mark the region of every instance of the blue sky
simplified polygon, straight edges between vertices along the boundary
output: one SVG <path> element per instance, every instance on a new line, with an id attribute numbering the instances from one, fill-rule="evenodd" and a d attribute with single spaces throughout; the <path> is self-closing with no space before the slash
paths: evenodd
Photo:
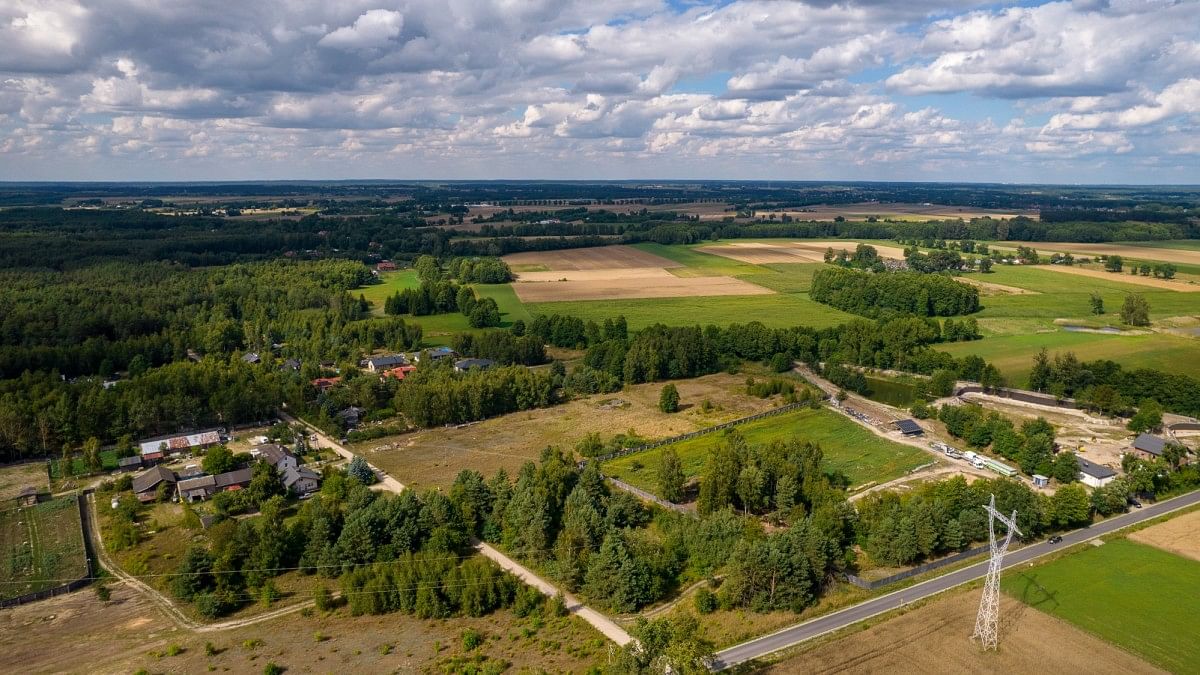
<path id="1" fill-rule="evenodd" d="M 108 0 L 6 0 L 0 8 L 0 180 L 173 180 L 325 178 L 650 178 L 951 180 L 1200 184 L 1200 1 L 1098 0 L 1004 4 L 933 0 L 841 2 L 594 0 L 349 0 L 335 4 L 313 0 L 209 0 L 204 3 Z"/>

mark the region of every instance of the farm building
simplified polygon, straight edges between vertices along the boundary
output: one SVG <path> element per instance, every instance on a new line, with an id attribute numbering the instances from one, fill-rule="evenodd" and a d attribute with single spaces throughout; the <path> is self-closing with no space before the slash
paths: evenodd
<path id="1" fill-rule="evenodd" d="M 244 468 L 220 474 L 203 476 L 178 482 L 178 491 L 180 498 L 192 502 L 207 499 L 219 492 L 243 489 L 250 485 L 252 477 L 252 469 Z"/>
<path id="2" fill-rule="evenodd" d="M 474 368 L 485 370 L 494 366 L 495 362 L 489 359 L 477 358 L 467 358 L 456 361 L 454 365 L 455 372 L 466 372 Z"/>
<path id="3" fill-rule="evenodd" d="M 895 426 L 903 435 L 908 436 L 922 435 L 924 431 L 913 419 L 903 419 L 895 422 Z"/>
<path id="4" fill-rule="evenodd" d="M 28 486 L 21 489 L 16 498 L 19 506 L 32 506 L 37 504 L 39 499 L 39 493 L 37 488 L 32 486 Z"/>
<path id="5" fill-rule="evenodd" d="M 164 455 L 177 454 L 192 450 L 207 448 L 220 443 L 221 439 L 219 430 L 213 429 L 189 434 L 157 437 L 139 442 L 140 453 L 144 459 L 161 459 Z M 158 457 L 150 457 L 158 453 Z"/>
<path id="6" fill-rule="evenodd" d="M 1105 466 L 1097 464 L 1077 455 L 1076 458 L 1079 469 L 1079 480 L 1090 487 L 1097 488 L 1103 487 L 1112 481 L 1117 476 L 1116 472 Z"/>
<path id="7" fill-rule="evenodd" d="M 1152 460 L 1161 456 L 1167 444 L 1165 439 L 1145 433 L 1140 433 L 1133 443 L 1132 447 L 1134 454 L 1143 459 Z"/>
<path id="8" fill-rule="evenodd" d="M 134 477 L 132 483 L 132 490 L 142 503 L 153 501 L 157 498 L 157 491 L 160 485 L 166 484 L 168 492 L 174 490 L 178 480 L 175 472 L 160 466 L 156 466 Z"/>
<path id="9" fill-rule="evenodd" d="M 395 367 L 409 365 L 408 359 L 403 354 L 392 354 L 365 358 L 364 363 L 367 370 L 373 373 L 379 373 Z"/>
<path id="10" fill-rule="evenodd" d="M 142 468 L 143 464 L 143 456 L 139 455 L 135 455 L 130 457 L 126 457 L 118 459 L 118 472 L 125 472 L 136 471 Z"/>

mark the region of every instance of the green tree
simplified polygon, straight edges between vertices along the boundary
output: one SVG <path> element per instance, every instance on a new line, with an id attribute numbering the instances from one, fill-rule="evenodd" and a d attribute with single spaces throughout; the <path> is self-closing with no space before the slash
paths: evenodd
<path id="1" fill-rule="evenodd" d="M 1093 292 L 1090 296 L 1091 313 L 1094 315 L 1103 315 L 1105 312 L 1103 297 L 1097 292 Z"/>
<path id="2" fill-rule="evenodd" d="M 1133 415 L 1127 425 L 1128 429 L 1135 432 L 1148 432 L 1160 430 L 1163 423 L 1163 410 L 1161 405 L 1153 399 L 1144 399 L 1138 406 L 1137 412 Z"/>
<path id="3" fill-rule="evenodd" d="M 662 412 L 669 413 L 674 413 L 678 411 L 680 400 L 678 391 L 676 387 L 672 382 L 664 385 L 660 393 L 659 403 L 659 407 Z"/>
<path id="4" fill-rule="evenodd" d="M 97 473 L 101 471 L 103 467 L 100 451 L 100 441 L 96 436 L 91 436 L 82 444 L 82 454 L 90 472 Z"/>
<path id="5" fill-rule="evenodd" d="M 659 494 L 663 499 L 675 503 L 681 503 L 684 497 L 684 489 L 685 477 L 680 458 L 674 449 L 666 448 L 659 453 L 658 482 Z"/>
<path id="6" fill-rule="evenodd" d="M 356 455 L 350 462 L 347 468 L 347 474 L 358 482 L 363 485 L 370 485 L 376 482 L 376 476 L 366 461 L 360 456 Z"/>
<path id="7" fill-rule="evenodd" d="M 1107 271 L 1114 272 L 1121 272 L 1123 267 L 1123 258 L 1119 255 L 1109 255 L 1105 262 L 1104 266 Z"/>
<path id="8" fill-rule="evenodd" d="M 218 445 L 207 450 L 202 461 L 202 467 L 205 472 L 214 475 L 231 471 L 237 468 L 238 463 L 233 452 L 223 445 Z"/>
<path id="9" fill-rule="evenodd" d="M 1080 484 L 1075 483 L 1061 486 L 1050 499 L 1050 513 L 1054 524 L 1061 528 L 1073 528 L 1088 524 L 1091 520 L 1091 500 L 1086 489 Z"/>
<path id="10" fill-rule="evenodd" d="M 698 621 L 691 613 L 679 613 L 668 617 L 650 620 L 640 617 L 630 632 L 636 639 L 624 647 L 616 656 L 610 671 L 624 675 L 637 675 L 668 672 L 683 675 L 708 675 L 714 654 L 714 644 L 703 638 Z"/>
<path id="11" fill-rule="evenodd" d="M 1055 455 L 1052 465 L 1052 471 L 1049 476 L 1054 478 L 1061 484 L 1068 484 L 1076 481 L 1079 473 L 1078 462 L 1074 453 L 1065 451 L 1061 451 Z"/>
<path id="12" fill-rule="evenodd" d="M 1150 308 L 1148 302 L 1142 294 L 1131 293 L 1126 296 L 1121 311 L 1121 318 L 1123 323 L 1135 326 L 1146 326 L 1150 325 L 1149 314 Z"/>

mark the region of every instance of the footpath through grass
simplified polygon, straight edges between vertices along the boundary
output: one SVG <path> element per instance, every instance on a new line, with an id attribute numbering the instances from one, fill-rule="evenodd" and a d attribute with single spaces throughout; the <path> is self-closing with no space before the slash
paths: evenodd
<path id="1" fill-rule="evenodd" d="M 920 449 L 881 438 L 841 415 L 826 408 L 795 411 L 759 420 L 737 428 L 750 445 L 762 445 L 773 441 L 794 439 L 818 443 L 823 451 L 826 471 L 845 473 L 852 486 L 894 479 L 929 461 L 929 456 Z M 724 438 L 724 432 L 715 432 L 701 437 L 615 459 L 604 464 L 604 473 L 651 492 L 658 490 L 657 469 L 659 453 L 668 447 L 674 449 L 680 457 L 685 475 L 690 478 L 700 475 L 709 455 Z"/>
<path id="2" fill-rule="evenodd" d="M 0 598 L 9 598 L 54 587 L 86 575 L 86 557 L 82 536 L 79 512 L 74 498 L 61 498 L 26 508 L 9 508 L 0 513 L 0 581 Z"/>
<path id="3" fill-rule="evenodd" d="M 1161 550 L 1124 539 L 1116 539 L 1098 547 L 1089 547 L 1032 569 L 1026 568 L 1005 576 L 1001 586 L 1006 593 L 1038 609 L 1067 621 L 1172 672 L 1200 672 L 1200 591 L 1200 563 Z"/>

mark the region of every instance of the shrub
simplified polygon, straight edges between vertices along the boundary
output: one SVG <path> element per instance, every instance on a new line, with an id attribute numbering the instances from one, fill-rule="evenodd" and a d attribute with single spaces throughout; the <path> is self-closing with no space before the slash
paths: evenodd
<path id="1" fill-rule="evenodd" d="M 718 601 L 717 596 L 706 587 L 702 587 L 696 593 L 694 600 L 696 611 L 703 615 L 711 613 L 718 608 Z"/>
<path id="2" fill-rule="evenodd" d="M 484 638 L 482 634 L 473 629 L 466 629 L 462 634 L 462 642 L 464 651 L 470 651 L 482 644 Z"/>

